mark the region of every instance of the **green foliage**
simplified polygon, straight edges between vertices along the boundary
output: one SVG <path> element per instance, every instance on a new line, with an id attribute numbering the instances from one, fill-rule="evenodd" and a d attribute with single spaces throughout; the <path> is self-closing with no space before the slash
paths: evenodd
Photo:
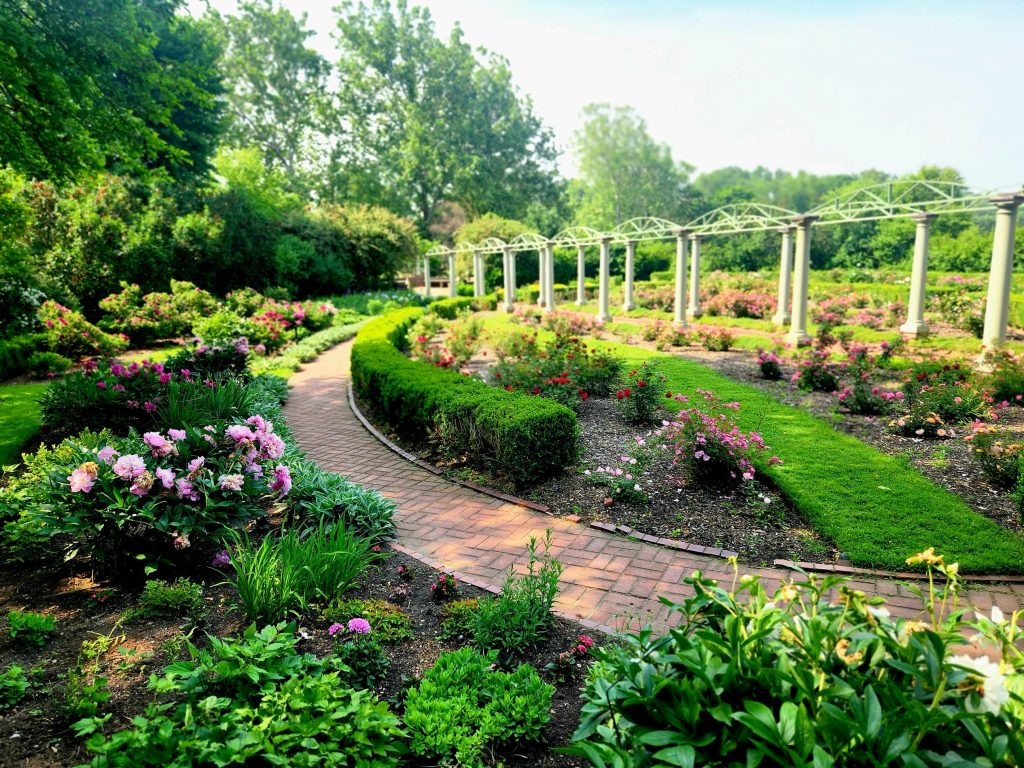
<path id="1" fill-rule="evenodd" d="M 314 462 L 298 459 L 293 465 L 295 469 L 292 488 L 287 500 L 290 520 L 301 530 L 324 528 L 329 530 L 339 525 L 375 544 L 393 538 L 395 533 L 393 517 L 397 505 L 376 491 L 350 482 L 339 474 L 327 472 Z"/>
<path id="2" fill-rule="evenodd" d="M 383 600 L 375 599 L 361 600 L 359 599 L 334 601 L 321 613 L 324 621 L 346 623 L 350 618 L 360 617 L 366 619 L 372 628 L 373 637 L 383 643 L 392 644 L 414 639 L 410 617 L 398 606 Z"/>
<path id="3" fill-rule="evenodd" d="M 470 647 L 450 653 L 442 654 L 434 666 L 426 672 L 418 685 L 410 689 L 405 703 L 405 723 L 411 737 L 410 750 L 421 757 L 473 768 L 485 765 L 485 756 L 495 747 L 539 740 L 550 717 L 549 709 L 554 688 L 541 680 L 534 668 L 524 664 L 512 673 L 493 670 L 496 654 L 482 655 Z"/>
<path id="4" fill-rule="evenodd" d="M 40 378 L 62 374 L 73 366 L 74 362 L 68 358 L 53 352 L 37 352 L 32 354 L 26 362 L 25 367 L 27 371 Z"/>
<path id="5" fill-rule="evenodd" d="M 404 309 L 368 323 L 360 330 L 352 351 L 352 373 L 355 390 L 392 426 L 411 434 L 429 434 L 443 424 L 446 447 L 453 452 L 466 453 L 485 466 L 492 466 L 520 485 L 546 476 L 571 463 L 577 452 L 576 422 L 571 410 L 544 400 L 491 388 L 478 380 L 409 360 L 396 349 L 408 327 L 419 316 L 419 309 Z"/>
<path id="6" fill-rule="evenodd" d="M 127 349 L 128 344 L 125 338 L 108 334 L 91 324 L 79 313 L 53 301 L 47 301 L 39 308 L 38 317 L 44 327 L 43 334 L 46 346 L 52 351 L 67 356 L 76 358 L 87 355 L 102 356 L 108 357 Z"/>
<path id="7" fill-rule="evenodd" d="M 297 637 L 282 624 L 257 631 L 253 625 L 237 640 L 210 637 L 210 649 L 201 651 L 189 645 L 192 661 L 170 664 L 161 677 L 151 677 L 150 686 L 156 692 L 174 695 L 175 702 L 151 704 L 143 715 L 133 719 L 131 728 L 109 735 L 96 731 L 93 721 L 84 720 L 74 725 L 79 735 L 88 735 L 87 748 L 96 755 L 90 765 L 124 768 L 140 765 L 180 768 L 202 764 L 279 764 L 303 767 L 322 766 L 376 766 L 395 768 L 404 750 L 404 734 L 396 717 L 366 692 L 352 690 L 326 665 L 309 654 L 299 656 L 296 650 Z"/>
<path id="8" fill-rule="evenodd" d="M 631 767 L 729 765 L 880 765 L 947 766 L 951 764 L 1011 766 L 1024 759 L 1020 730 L 1024 702 L 1019 695 L 1023 657 L 1009 640 L 1020 632 L 994 610 L 992 618 L 966 622 L 955 601 L 955 584 L 929 591 L 924 600 L 930 622 L 890 618 L 881 598 L 867 598 L 835 577 L 784 585 L 771 597 L 756 576 L 744 576 L 739 587 L 729 592 L 697 574 L 684 580 L 696 593 L 678 606 L 665 601 L 679 617 L 678 626 L 659 638 L 648 628 L 600 651 L 587 683 L 581 720 L 570 753 L 587 758 L 593 765 Z M 1003 659 L 1002 669 L 987 659 L 958 654 L 966 638 L 978 631 Z M 929 550 L 916 558 L 931 558 L 942 571 L 945 565 Z M 825 597 L 837 589 L 838 599 Z"/>
<path id="9" fill-rule="evenodd" d="M 12 609 L 7 616 L 9 627 L 9 635 L 14 642 L 20 645 L 32 645 L 41 647 L 45 644 L 49 636 L 56 630 L 57 622 L 54 616 L 30 611 L 23 612 Z"/>
<path id="10" fill-rule="evenodd" d="M 203 609 L 202 586 L 186 578 L 180 578 L 172 582 L 156 579 L 147 581 L 142 593 L 138 597 L 135 607 L 130 611 L 132 618 L 154 618 L 187 616 L 196 617 Z"/>
<path id="11" fill-rule="evenodd" d="M 340 641 L 335 645 L 334 656 L 344 668 L 339 671 L 339 676 L 350 686 L 357 689 L 374 688 L 382 681 L 390 664 L 389 660 L 376 637 L 374 632 L 365 635 L 357 634 Z"/>
<path id="12" fill-rule="evenodd" d="M 171 293 L 152 292 L 143 295 L 140 285 L 121 282 L 121 291 L 110 295 L 99 301 L 99 308 L 105 313 L 98 324 L 107 332 L 126 334 L 137 345 L 144 345 L 159 340 L 187 335 L 196 321 L 214 311 L 219 304 L 212 295 L 188 282 L 171 279 Z"/>
<path id="13" fill-rule="evenodd" d="M 475 633 L 476 619 L 479 606 L 479 600 L 475 598 L 466 598 L 446 603 L 443 608 L 439 639 L 456 642 L 465 640 L 473 637 Z"/>
<path id="14" fill-rule="evenodd" d="M 45 337 L 41 334 L 31 334 L 11 337 L 7 339 L 0 339 L 0 380 L 11 378 L 29 370 L 29 361 L 45 343 Z"/>
<path id="15" fill-rule="evenodd" d="M 477 607 L 474 631 L 474 643 L 483 650 L 498 650 L 507 656 L 517 654 L 541 641 L 546 634 L 553 620 L 551 610 L 559 590 L 558 583 L 563 568 L 562 563 L 550 555 L 551 533 L 549 528 L 542 543 L 543 552 L 538 555 L 538 541 L 531 537 L 528 547 L 528 561 L 526 571 L 520 575 L 511 570 L 498 597 L 481 599 Z"/>
<path id="16" fill-rule="evenodd" d="M 40 429 L 40 413 L 39 398 L 45 393 L 45 385 L 40 383 L 8 385 L 0 387 L 0 468 L 19 461 L 22 448 Z"/>
<path id="17" fill-rule="evenodd" d="M 630 424 L 645 425 L 653 422 L 657 411 L 666 397 L 665 376 L 658 371 L 656 363 L 652 361 L 646 361 L 637 368 L 631 370 L 622 379 L 620 388 L 616 393 L 616 401 L 625 420 Z"/>
<path id="18" fill-rule="evenodd" d="M 447 320 L 454 320 L 460 312 L 471 309 L 475 301 L 473 297 L 455 297 L 437 300 L 428 305 L 427 312 Z"/>
<path id="19" fill-rule="evenodd" d="M 29 679 L 25 674 L 23 668 L 16 664 L 10 664 L 0 675 L 0 709 L 5 709 L 14 706 L 20 702 L 28 692 L 31 684 Z"/>

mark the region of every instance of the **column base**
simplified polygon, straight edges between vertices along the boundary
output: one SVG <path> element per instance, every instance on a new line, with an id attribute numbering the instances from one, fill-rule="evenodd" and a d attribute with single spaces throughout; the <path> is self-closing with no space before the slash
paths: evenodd
<path id="1" fill-rule="evenodd" d="M 899 327 L 899 331 L 903 334 L 915 338 L 922 338 L 929 335 L 929 329 L 925 322 L 908 321 Z"/>
<path id="2" fill-rule="evenodd" d="M 612 316 L 607 313 L 598 313 L 596 316 L 596 321 L 601 324 L 607 323 L 612 320 Z"/>
<path id="3" fill-rule="evenodd" d="M 772 317 L 772 321 L 775 325 L 784 326 L 788 325 L 791 321 L 791 316 L 787 313 L 777 313 Z"/>
<path id="4" fill-rule="evenodd" d="M 680 331 L 685 331 L 688 327 L 688 325 L 684 318 L 684 320 L 674 320 L 672 326 L 675 330 Z"/>
<path id="5" fill-rule="evenodd" d="M 583 306 L 587 303 L 586 301 L 581 299 L 577 299 L 575 302 L 576 307 L 577 306 Z"/>
<path id="6" fill-rule="evenodd" d="M 632 310 L 636 308 L 636 305 L 633 303 L 624 303 L 622 306 L 623 311 L 627 312 Z"/>
<path id="7" fill-rule="evenodd" d="M 502 306 L 502 310 L 506 313 L 512 313 L 514 310 L 514 305 L 510 303 L 504 303 Z"/>
<path id="8" fill-rule="evenodd" d="M 806 346 L 811 343 L 811 336 L 804 330 L 793 330 L 786 334 L 786 341 L 791 344 L 798 347 Z"/>
<path id="9" fill-rule="evenodd" d="M 703 310 L 699 308 L 695 309 L 690 309 L 688 308 L 686 313 L 687 317 L 691 319 L 695 319 L 699 318 L 703 316 Z"/>

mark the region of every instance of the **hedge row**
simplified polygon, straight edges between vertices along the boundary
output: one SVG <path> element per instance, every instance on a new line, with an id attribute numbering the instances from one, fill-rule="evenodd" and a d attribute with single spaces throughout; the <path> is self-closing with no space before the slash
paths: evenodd
<path id="1" fill-rule="evenodd" d="M 33 354 L 44 347 L 44 337 L 40 334 L 28 334 L 10 338 L 5 340 L 0 340 L 0 380 L 4 380 L 20 374 L 27 370 L 27 361 Z"/>
<path id="2" fill-rule="evenodd" d="M 287 348 L 277 355 L 251 360 L 249 368 L 255 374 L 286 371 L 295 372 L 299 370 L 302 364 L 310 362 L 317 358 L 322 352 L 355 336 L 361 323 L 353 323 L 338 326 L 334 326 L 312 334 Z"/>
<path id="3" fill-rule="evenodd" d="M 351 371 L 355 390 L 394 430 L 416 437 L 439 434 L 443 449 L 455 455 L 465 454 L 475 464 L 498 471 L 520 486 L 557 472 L 574 462 L 578 454 L 578 427 L 573 410 L 542 398 L 493 388 L 479 380 L 407 358 L 401 351 L 407 330 L 423 310 L 408 307 L 369 322 L 358 333 L 352 350 Z"/>
<path id="4" fill-rule="evenodd" d="M 427 311 L 442 318 L 450 320 L 455 319 L 460 312 L 468 310 L 473 311 L 495 311 L 501 291 L 479 297 L 465 296 L 452 297 L 436 300 L 429 304 Z"/>

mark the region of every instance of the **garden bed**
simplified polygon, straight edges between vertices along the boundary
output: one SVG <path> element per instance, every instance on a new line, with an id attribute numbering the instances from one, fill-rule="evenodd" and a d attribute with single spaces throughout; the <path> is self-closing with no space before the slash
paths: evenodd
<path id="1" fill-rule="evenodd" d="M 135 595 L 115 590 L 101 604 L 92 596 L 104 593 L 104 585 L 91 580 L 87 569 L 52 565 L 29 572 L 7 571 L 0 579 L 0 605 L 4 614 L 13 609 L 45 612 L 57 618 L 57 631 L 44 648 L 26 649 L 15 646 L 6 636 L 0 641 L 0 671 L 13 662 L 27 671 L 38 667 L 30 694 L 13 708 L 0 712 L 0 766 L 66 766 L 88 761 L 89 755 L 70 729 L 70 724 L 62 712 L 64 674 L 78 664 L 82 643 L 103 635 L 124 638 L 101 656 L 101 674 L 109 679 L 110 700 L 106 706 L 118 727 L 126 727 L 155 697 L 147 687 L 148 677 L 179 657 L 182 636 L 196 626 L 191 639 L 200 647 L 206 645 L 204 633 L 222 636 L 240 633 L 247 623 L 231 604 L 232 588 L 217 585 L 223 578 L 211 568 L 202 579 L 204 607 L 194 623 L 182 617 L 139 621 L 117 627 L 118 618 L 138 603 Z M 431 598 L 432 569 L 403 554 L 392 550 L 362 586 L 345 595 L 346 599 L 389 599 L 400 584 L 408 585 L 408 597 L 399 604 L 409 617 L 414 637 L 385 648 L 391 662 L 384 680 L 373 692 L 400 714 L 405 690 L 444 653 L 462 646 L 466 642 L 439 639 L 443 604 Z M 580 700 L 578 694 L 583 669 L 557 685 L 552 701 L 551 718 L 542 742 L 498 756 L 507 765 L 533 765 L 566 768 L 587 765 L 586 761 L 552 753 L 549 748 L 566 744 L 579 721 Z M 605 636 L 556 617 L 545 642 L 516 659 L 542 669 L 557 659 L 559 653 L 575 646 L 578 635 L 584 632 L 600 644 Z M 327 633 L 331 618 L 304 616 L 297 626 L 303 639 L 298 649 L 324 658 L 334 646 Z M 465 584 L 459 587 L 459 598 L 481 598 L 488 593 Z M 397 575 L 399 566 L 412 570 L 412 578 L 406 582 Z"/>

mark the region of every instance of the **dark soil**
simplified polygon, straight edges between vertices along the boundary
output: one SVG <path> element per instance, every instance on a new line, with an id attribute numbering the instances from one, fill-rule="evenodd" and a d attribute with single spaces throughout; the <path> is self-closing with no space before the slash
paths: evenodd
<path id="1" fill-rule="evenodd" d="M 22 648 L 9 641 L 5 625 L 0 643 L 0 672 L 13 662 L 26 670 L 36 669 L 30 694 L 14 707 L 0 711 L 0 766 L 73 766 L 89 760 L 89 754 L 70 730 L 70 724 L 62 711 L 66 673 L 77 665 L 82 644 L 101 635 L 124 636 L 102 658 L 102 675 L 108 678 L 112 697 L 103 710 L 112 713 L 110 730 L 122 729 L 154 699 L 147 686 L 149 676 L 177 658 L 173 642 L 190 630 L 193 643 L 202 646 L 207 632 L 221 637 L 240 633 L 248 622 L 231 606 L 232 588 L 215 584 L 222 578 L 211 568 L 204 589 L 205 610 L 196 622 L 186 618 L 140 621 L 117 628 L 118 618 L 134 604 L 134 595 L 116 588 L 102 604 L 90 597 L 111 586 L 94 582 L 87 573 L 52 564 L 34 571 L 8 571 L 0 577 L 0 609 L 4 614 L 13 609 L 45 612 L 58 618 L 57 630 L 43 648 Z M 386 648 L 391 664 L 385 682 L 374 692 L 400 715 L 404 689 L 436 661 L 441 653 L 456 649 L 461 644 L 438 640 L 443 604 L 432 600 L 429 586 L 435 572 L 413 559 L 397 552 L 388 552 L 388 557 L 362 587 L 344 597 L 388 599 L 402 582 L 396 571 L 399 564 L 413 569 L 408 595 L 400 604 L 410 617 L 415 638 Z M 533 765 L 566 768 L 586 765 L 585 761 L 549 752 L 551 747 L 567 744 L 578 723 L 581 704 L 579 697 L 584 671 L 580 668 L 573 679 L 557 683 L 552 706 L 552 718 L 542 745 L 528 745 L 497 757 L 507 766 Z M 561 652 L 574 647 L 579 633 L 589 634 L 600 645 L 608 638 L 559 617 L 542 645 L 511 661 L 529 663 L 541 670 Z M 306 616 L 299 624 L 300 650 L 323 656 L 331 651 L 326 622 Z M 486 592 L 461 584 L 459 597 L 483 597 Z M 128 663 L 124 653 L 135 652 Z"/>

